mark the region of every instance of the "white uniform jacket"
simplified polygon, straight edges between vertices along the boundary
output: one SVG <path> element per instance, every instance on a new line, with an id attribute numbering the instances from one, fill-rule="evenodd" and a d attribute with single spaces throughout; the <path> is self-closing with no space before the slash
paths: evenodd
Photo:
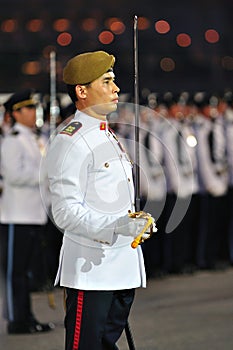
<path id="1" fill-rule="evenodd" d="M 39 146 L 36 139 L 36 136 L 31 129 L 21 124 L 16 123 L 11 133 L 3 138 L 1 148 L 1 171 L 3 178 L 3 188 L 1 208 L 0 219 L 1 223 L 14 224 L 35 224 L 42 225 L 46 223 L 47 219 L 47 214 L 41 195 L 45 190 L 44 184 L 46 179 L 45 172 L 41 179 L 41 155 Z"/>
<path id="2" fill-rule="evenodd" d="M 165 175 L 163 169 L 163 147 L 159 133 L 159 127 L 160 129 L 159 121 L 151 120 L 149 124 L 145 124 L 141 123 L 140 132 L 140 141 L 139 145 L 140 155 L 140 164 L 143 171 L 141 171 L 140 182 L 141 192 L 144 194 L 148 201 L 163 201 L 166 197 L 166 180 Z"/>
<path id="3" fill-rule="evenodd" d="M 200 176 L 203 183 L 203 188 L 207 191 L 212 195 L 217 197 L 225 195 L 228 187 L 228 174 L 226 165 L 225 160 L 225 136 L 223 133 L 223 128 L 222 121 L 219 116 L 217 119 L 214 126 L 219 129 L 219 134 L 216 140 L 217 145 L 215 147 L 215 151 L 218 156 L 218 161 L 214 162 L 212 159 L 208 139 L 210 132 L 213 127 L 211 120 L 207 119 L 201 115 L 198 115 L 195 122 L 196 135 L 197 139 L 197 151 L 199 167 Z"/>
<path id="4" fill-rule="evenodd" d="M 73 120 L 52 141 L 48 154 L 48 170 L 52 203 L 52 210 L 55 223 L 64 231 L 63 243 L 60 254 L 60 260 L 58 272 L 55 284 L 60 280 L 60 286 L 86 290 L 115 290 L 133 288 L 145 285 L 145 272 L 142 252 L 140 246 L 136 249 L 131 248 L 132 237 L 114 234 L 117 218 L 126 215 L 129 210 L 134 211 L 134 189 L 132 175 L 132 165 L 123 149 L 112 133 L 108 129 L 107 123 L 77 111 Z"/>
<path id="5" fill-rule="evenodd" d="M 166 126 L 162 137 L 164 145 L 164 155 L 166 176 L 167 178 L 168 192 L 175 193 L 178 197 L 183 198 L 189 197 L 194 193 L 196 193 L 198 188 L 196 175 L 195 170 L 196 167 L 194 155 L 194 149 L 190 148 L 187 143 L 186 139 L 190 132 L 189 128 L 187 124 L 182 125 L 179 121 L 173 119 L 169 119 Z"/>
<path id="6" fill-rule="evenodd" d="M 232 187 L 233 187 L 233 141 L 232 143 L 233 137 L 233 109 L 229 107 L 225 113 L 224 119 L 225 123 L 225 131 L 227 154 L 226 153 L 227 157 L 229 176 L 229 186 Z"/>

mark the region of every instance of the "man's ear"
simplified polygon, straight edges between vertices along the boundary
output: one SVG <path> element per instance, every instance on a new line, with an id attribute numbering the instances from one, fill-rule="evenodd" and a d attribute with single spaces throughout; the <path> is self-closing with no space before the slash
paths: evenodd
<path id="1" fill-rule="evenodd" d="M 87 89 L 85 85 L 76 85 L 75 90 L 76 90 L 76 94 L 79 100 L 80 99 L 85 99 L 87 95 Z"/>

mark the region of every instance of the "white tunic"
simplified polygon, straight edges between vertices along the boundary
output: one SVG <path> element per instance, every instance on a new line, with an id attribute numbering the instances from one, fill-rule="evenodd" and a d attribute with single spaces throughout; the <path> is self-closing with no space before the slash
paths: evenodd
<path id="1" fill-rule="evenodd" d="M 232 143 L 233 137 L 233 109 L 229 107 L 225 113 L 225 134 L 226 140 L 227 156 L 229 175 L 229 183 L 230 187 L 233 187 L 233 141 Z"/>
<path id="2" fill-rule="evenodd" d="M 42 199 L 42 192 L 45 193 L 46 183 L 46 173 L 44 172 L 41 178 L 41 155 L 39 146 L 36 139 L 36 136 L 31 129 L 21 124 L 16 123 L 14 127 L 14 131 L 3 138 L 1 148 L 1 173 L 3 177 L 3 188 L 0 219 L 1 223 L 11 224 L 37 224 L 42 225 L 46 223 L 47 219 L 46 206 Z"/>
<path id="3" fill-rule="evenodd" d="M 168 192 L 175 193 L 178 197 L 183 198 L 191 198 L 192 194 L 197 192 L 198 187 L 197 184 L 197 180 L 195 171 L 196 165 L 194 154 L 194 149 L 190 148 L 187 143 L 186 139 L 190 132 L 188 124 L 182 124 L 180 121 L 172 119 L 168 119 L 162 136 L 164 143 L 164 153 L 165 169 L 167 180 L 168 188 Z"/>
<path id="4" fill-rule="evenodd" d="M 228 174 L 227 169 L 225 163 L 225 138 L 224 138 L 222 121 L 220 117 L 216 120 L 215 125 L 219 130 L 219 136 L 216 140 L 215 153 L 219 155 L 217 161 L 213 161 L 211 156 L 210 147 L 208 140 L 209 135 L 213 127 L 212 122 L 201 115 L 198 115 L 195 122 L 196 126 L 197 147 L 197 151 L 199 167 L 200 176 L 203 183 L 204 190 L 216 197 L 225 195 L 228 187 Z"/>
<path id="5" fill-rule="evenodd" d="M 64 232 L 64 236 L 60 256 L 60 261 L 56 283 L 60 280 L 60 286 L 86 290 L 112 290 L 134 288 L 145 285 L 145 271 L 141 248 L 131 249 L 132 238 L 114 234 L 117 218 L 126 215 L 129 210 L 134 211 L 134 189 L 132 175 L 132 166 L 126 154 L 112 134 L 108 129 L 102 130 L 103 123 L 99 120 L 77 111 L 74 118 L 67 127 L 56 136 L 52 142 L 48 154 L 48 170 L 52 203 L 52 211 L 55 222 Z"/>

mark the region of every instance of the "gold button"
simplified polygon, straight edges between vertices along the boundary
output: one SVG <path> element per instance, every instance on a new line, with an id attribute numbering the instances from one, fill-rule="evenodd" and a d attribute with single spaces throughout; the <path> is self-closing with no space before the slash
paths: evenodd
<path id="1" fill-rule="evenodd" d="M 128 182 L 132 181 L 130 179 L 130 178 L 128 178 Z"/>
<path id="2" fill-rule="evenodd" d="M 109 163 L 106 162 L 104 165 L 107 169 L 109 167 Z"/>

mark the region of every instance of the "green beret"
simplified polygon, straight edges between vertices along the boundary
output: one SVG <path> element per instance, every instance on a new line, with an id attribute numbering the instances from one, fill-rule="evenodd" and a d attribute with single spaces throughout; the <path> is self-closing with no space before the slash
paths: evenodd
<path id="1" fill-rule="evenodd" d="M 78 84 L 83 85 L 91 82 L 95 80 L 101 76 L 114 66 L 115 61 L 115 57 L 103 51 L 97 51 L 93 52 L 89 52 L 80 54 L 76 56 L 69 60 L 64 69 L 63 74 L 63 79 L 66 84 L 72 85 L 76 85 Z"/>

